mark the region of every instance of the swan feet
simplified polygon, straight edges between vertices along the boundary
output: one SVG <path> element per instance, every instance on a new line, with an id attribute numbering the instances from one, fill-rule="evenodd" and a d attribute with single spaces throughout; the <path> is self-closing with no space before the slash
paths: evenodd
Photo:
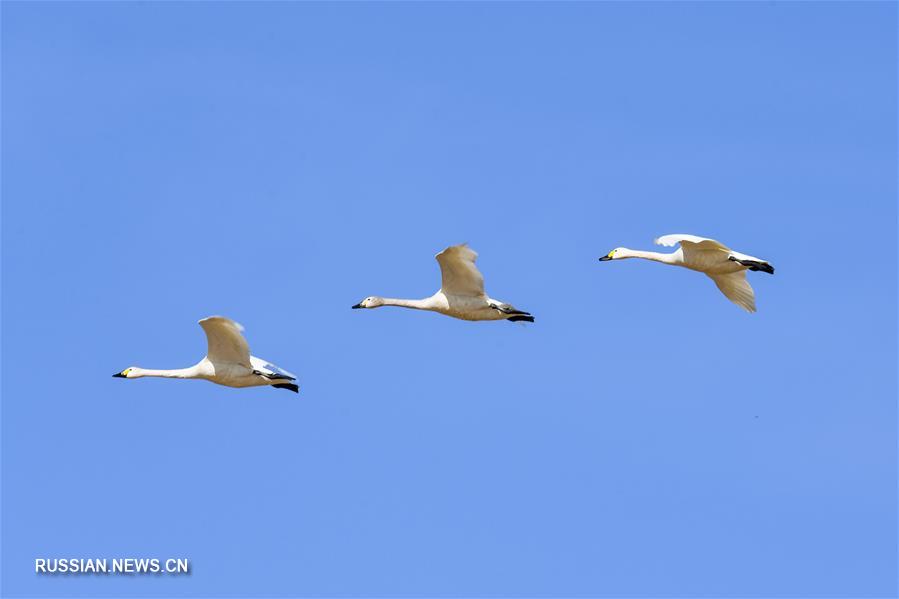
<path id="1" fill-rule="evenodd" d="M 759 261 L 738 259 L 732 255 L 727 258 L 731 261 L 737 262 L 746 267 L 751 271 L 761 271 L 770 274 L 774 274 L 774 268 L 769 264 Z"/>
<path id="2" fill-rule="evenodd" d="M 278 384 L 274 384 L 270 386 L 280 389 L 285 389 L 297 393 L 300 391 L 298 385 L 290 383 L 280 383 Z"/>
<path id="3" fill-rule="evenodd" d="M 521 321 L 534 322 L 534 317 L 529 313 L 515 309 L 514 307 L 508 304 L 489 304 L 489 307 L 498 311 L 504 314 L 510 315 L 510 317 L 505 319 L 513 322 Z"/>
<path id="4" fill-rule="evenodd" d="M 527 322 L 534 322 L 534 317 L 528 313 L 524 315 L 513 315 L 506 319 L 507 321 L 514 322 L 522 321 Z"/>

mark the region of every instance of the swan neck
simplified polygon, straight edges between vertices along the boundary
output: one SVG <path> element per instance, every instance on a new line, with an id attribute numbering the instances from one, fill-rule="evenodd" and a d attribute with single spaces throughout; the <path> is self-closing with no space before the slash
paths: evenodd
<path id="1" fill-rule="evenodd" d="M 429 309 L 428 300 L 426 299 L 410 299 L 388 298 L 383 298 L 383 305 L 388 306 L 394 306 L 414 309 L 425 310 Z"/>
<path id="2" fill-rule="evenodd" d="M 134 378 L 145 377 L 178 378 L 182 379 L 189 378 L 195 378 L 196 374 L 196 367 L 189 367 L 191 368 L 165 370 L 155 369 L 139 369 L 135 374 Z"/>
<path id="3" fill-rule="evenodd" d="M 634 250 L 629 250 L 629 248 L 621 258 L 637 258 L 649 260 L 667 264 L 676 264 L 675 254 L 671 253 L 662 253 L 650 251 Z"/>

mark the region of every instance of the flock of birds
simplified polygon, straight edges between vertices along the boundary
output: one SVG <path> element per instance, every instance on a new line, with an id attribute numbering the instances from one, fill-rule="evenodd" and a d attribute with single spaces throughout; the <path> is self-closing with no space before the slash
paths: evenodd
<path id="1" fill-rule="evenodd" d="M 206 380 L 229 387 L 246 387 L 267 386 L 299 392 L 295 376 L 266 360 L 251 355 L 241 325 L 223 316 L 213 316 L 198 321 L 207 336 L 207 355 L 198 363 L 188 368 L 168 370 L 146 369 L 134 366 L 112 375 L 121 378 L 157 377 Z M 436 255 L 442 274 L 441 288 L 432 296 L 422 299 L 400 299 L 371 296 L 352 306 L 353 309 L 371 309 L 383 306 L 395 306 L 436 312 L 459 319 L 474 321 L 500 320 L 534 322 L 534 316 L 507 303 L 490 297 L 485 293 L 483 276 L 475 265 L 477 253 L 463 244 L 449 247 Z M 734 251 L 715 240 L 684 234 L 672 234 L 655 239 L 656 244 L 668 247 L 681 246 L 672 253 L 663 253 L 616 248 L 598 260 L 605 261 L 640 258 L 695 270 L 708 275 L 727 298 L 749 312 L 756 312 L 753 290 L 746 278 L 746 270 L 774 273 L 774 269 L 767 261 Z"/>

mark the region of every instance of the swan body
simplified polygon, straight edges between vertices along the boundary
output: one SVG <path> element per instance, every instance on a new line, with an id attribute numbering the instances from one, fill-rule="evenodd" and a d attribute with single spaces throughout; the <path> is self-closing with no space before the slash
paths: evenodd
<path id="1" fill-rule="evenodd" d="M 168 370 L 145 369 L 133 366 L 113 375 L 115 377 L 132 379 L 146 377 L 154 377 L 207 380 L 220 385 L 239 388 L 269 385 L 298 393 L 299 387 L 292 382 L 296 376 L 263 359 L 250 355 L 248 344 L 242 333 L 243 327 L 232 320 L 221 316 L 212 316 L 198 321 L 206 334 L 208 347 L 207 355 L 195 365 L 187 368 Z"/>
<path id="2" fill-rule="evenodd" d="M 442 275 L 442 288 L 431 296 L 423 299 L 403 299 L 369 296 L 351 308 L 356 309 L 370 309 L 385 306 L 395 306 L 435 312 L 463 320 L 478 321 L 505 320 L 534 322 L 534 317 L 526 312 L 518 310 L 510 304 L 491 298 L 485 293 L 483 276 L 475 265 L 478 254 L 465 244 L 447 247 L 435 256 L 440 266 Z"/>
<path id="3" fill-rule="evenodd" d="M 614 249 L 598 260 L 605 261 L 634 258 L 640 258 L 686 268 L 703 273 L 710 277 L 725 296 L 740 307 L 750 312 L 756 312 L 754 292 L 746 278 L 746 271 L 760 271 L 773 274 L 775 269 L 765 260 L 734 251 L 716 240 L 685 234 L 670 234 L 655 239 L 657 245 L 668 247 L 681 246 L 671 253 L 663 253 L 634 250 L 621 247 Z"/>

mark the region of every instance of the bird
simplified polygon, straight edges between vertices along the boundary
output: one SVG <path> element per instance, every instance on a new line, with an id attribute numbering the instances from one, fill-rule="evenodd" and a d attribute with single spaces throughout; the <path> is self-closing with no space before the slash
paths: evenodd
<path id="1" fill-rule="evenodd" d="M 435 256 L 441 270 L 442 278 L 441 288 L 432 296 L 422 299 L 399 299 L 369 296 L 351 307 L 355 309 L 371 309 L 383 306 L 395 306 L 435 312 L 459 319 L 471 321 L 491 321 L 500 320 L 534 322 L 534 318 L 530 313 L 517 309 L 509 303 L 490 298 L 485 292 L 483 276 L 474 263 L 479 255 L 466 244 L 461 244 L 448 247 Z"/>
<path id="2" fill-rule="evenodd" d="M 295 393 L 299 393 L 299 386 L 293 382 L 297 378 L 292 374 L 263 359 L 250 355 L 248 343 L 242 333 L 243 327 L 231 319 L 221 316 L 211 316 L 198 321 L 206 334 L 208 346 L 207 355 L 195 365 L 187 368 L 170 370 L 153 370 L 132 366 L 112 375 L 114 377 L 132 379 L 146 377 L 157 377 L 187 379 L 199 379 L 230 387 L 242 388 L 268 385 L 280 389 L 285 389 Z"/>
<path id="3" fill-rule="evenodd" d="M 756 312 L 754 292 L 746 278 L 746 271 L 759 271 L 774 275 L 774 268 L 768 261 L 734 251 L 716 240 L 685 234 L 671 234 L 654 239 L 655 244 L 667 247 L 673 247 L 680 243 L 680 248 L 669 254 L 636 250 L 620 247 L 611 250 L 607 255 L 600 257 L 598 261 L 607 261 L 632 258 L 640 258 L 682 267 L 704 273 L 712 279 L 720 291 L 730 300 L 748 312 Z"/>

